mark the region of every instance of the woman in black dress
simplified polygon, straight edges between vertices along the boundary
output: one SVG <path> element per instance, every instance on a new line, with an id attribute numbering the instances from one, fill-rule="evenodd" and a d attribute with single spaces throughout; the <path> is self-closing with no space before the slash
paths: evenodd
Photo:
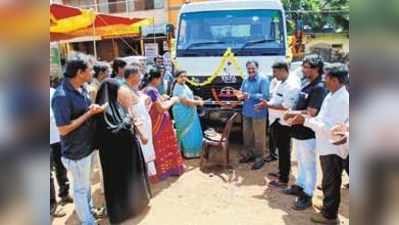
<path id="1" fill-rule="evenodd" d="M 135 104 L 132 99 L 130 90 L 126 87 L 120 84 L 114 79 L 106 79 L 101 85 L 97 94 L 96 103 L 102 105 L 108 102 L 108 106 L 103 115 L 99 115 L 96 119 L 96 128 L 95 141 L 99 150 L 103 174 L 104 188 L 106 204 L 110 222 L 113 224 L 122 222 L 130 218 L 135 216 L 148 206 L 151 194 L 149 184 L 147 178 L 147 173 L 143 156 L 139 143 L 136 137 L 136 131 L 143 142 L 147 141 L 147 137 L 142 136 L 140 121 L 134 119 L 135 115 L 132 112 L 131 107 Z"/>

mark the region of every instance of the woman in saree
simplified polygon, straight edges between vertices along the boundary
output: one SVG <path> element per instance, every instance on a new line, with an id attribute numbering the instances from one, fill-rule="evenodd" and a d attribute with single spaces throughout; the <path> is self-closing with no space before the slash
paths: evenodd
<path id="1" fill-rule="evenodd" d="M 124 72 L 125 82 L 127 86 L 131 89 L 132 93 L 131 92 L 134 103 L 132 110 L 133 109 L 135 113 L 143 123 L 143 129 L 147 138 L 148 136 L 148 143 L 144 144 L 139 138 L 140 143 L 143 153 L 147 168 L 149 179 L 152 183 L 156 183 L 157 181 L 155 162 L 156 157 L 153 144 L 152 133 L 152 123 L 151 118 L 149 114 L 147 106 L 147 102 L 151 101 L 148 96 L 139 90 L 139 86 L 141 79 L 141 73 L 139 67 L 131 66 L 127 66 Z"/>
<path id="2" fill-rule="evenodd" d="M 149 203 L 151 195 L 145 164 L 139 141 L 136 136 L 144 143 L 148 143 L 148 138 L 144 136 L 143 124 L 132 108 L 133 102 L 131 91 L 127 86 L 122 85 L 115 79 L 109 78 L 102 83 L 96 97 L 96 103 L 101 105 L 108 104 L 103 114 L 96 117 L 96 127 L 95 140 L 96 146 L 99 150 L 101 163 L 103 172 L 103 179 L 106 205 L 109 218 L 111 224 L 117 224 L 137 215 L 147 207 Z"/>
<path id="3" fill-rule="evenodd" d="M 178 71 L 176 74 L 176 83 L 173 92 L 173 96 L 179 97 L 179 103 L 175 104 L 172 109 L 174 119 L 178 137 L 180 144 L 182 148 L 184 157 L 189 158 L 195 158 L 199 157 L 202 150 L 202 143 L 203 137 L 202 130 L 199 118 L 197 111 L 197 106 L 203 106 L 204 102 L 203 100 L 197 97 L 194 97 L 192 90 L 185 84 L 187 77 L 186 71 Z"/>
<path id="4" fill-rule="evenodd" d="M 178 176 L 182 174 L 184 170 L 183 161 L 175 132 L 170 115 L 168 111 L 178 100 L 178 98 L 174 97 L 168 100 L 164 100 L 161 96 L 156 87 L 158 87 L 162 79 L 159 71 L 151 70 L 147 79 L 149 83 L 143 90 L 150 98 L 152 102 L 150 113 L 152 121 L 152 131 L 155 151 L 156 153 L 156 163 L 157 173 L 159 180 L 163 180 L 170 176 Z"/>

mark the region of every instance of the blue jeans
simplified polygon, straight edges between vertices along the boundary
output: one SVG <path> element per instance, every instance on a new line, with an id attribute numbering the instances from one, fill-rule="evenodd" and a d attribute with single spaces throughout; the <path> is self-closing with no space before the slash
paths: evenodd
<path id="1" fill-rule="evenodd" d="M 95 225 L 96 223 L 95 219 L 90 211 L 93 207 L 91 196 L 91 192 L 90 183 L 91 174 L 92 154 L 90 155 L 86 157 L 79 160 L 72 160 L 62 157 L 62 162 L 67 170 L 71 172 L 72 178 L 73 193 L 75 208 L 82 225 Z"/>
<path id="2" fill-rule="evenodd" d="M 316 157 L 316 143 L 315 139 L 304 140 L 300 140 L 293 138 L 293 142 L 297 157 L 299 170 L 298 168 L 298 174 L 296 184 L 304 189 L 304 191 L 307 195 L 312 196 L 315 188 L 317 176 Z"/>

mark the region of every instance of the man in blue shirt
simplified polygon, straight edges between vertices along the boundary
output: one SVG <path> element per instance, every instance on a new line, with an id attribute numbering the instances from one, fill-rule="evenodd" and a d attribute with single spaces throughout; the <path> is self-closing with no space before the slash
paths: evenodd
<path id="1" fill-rule="evenodd" d="M 257 110 L 255 106 L 260 103 L 264 99 L 268 99 L 269 95 L 269 82 L 267 78 L 258 74 L 258 62 L 254 61 L 248 61 L 246 65 L 248 76 L 243 82 L 241 88 L 240 87 L 241 92 L 238 92 L 237 96 L 240 100 L 244 100 L 242 115 L 243 117 L 243 130 L 244 148 L 241 152 L 242 158 L 240 159 L 240 163 L 246 163 L 255 161 L 252 167 L 253 170 L 260 169 L 265 163 L 264 159 L 266 148 L 266 119 L 268 115 L 267 109 Z"/>
<path id="2" fill-rule="evenodd" d="M 71 173 L 73 180 L 74 201 L 76 211 L 82 225 L 96 225 L 96 221 L 92 213 L 91 195 L 90 186 L 90 177 L 93 147 L 91 141 L 92 127 L 90 122 L 90 118 L 95 115 L 104 111 L 104 108 L 96 104 L 92 104 L 88 93 L 83 86 L 87 82 L 91 80 L 92 72 L 90 67 L 84 60 L 72 60 L 66 65 L 65 77 L 64 81 L 55 91 L 51 104 L 53 110 L 55 121 L 61 137 L 61 146 L 62 162 L 67 169 Z"/>

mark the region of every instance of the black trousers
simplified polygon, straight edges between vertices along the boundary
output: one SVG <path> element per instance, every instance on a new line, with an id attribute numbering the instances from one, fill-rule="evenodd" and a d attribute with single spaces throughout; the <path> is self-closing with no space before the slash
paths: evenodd
<path id="1" fill-rule="evenodd" d="M 50 168 L 50 208 L 51 210 L 54 206 L 55 208 L 56 202 L 56 196 L 55 191 L 54 182 L 51 170 Z"/>
<path id="2" fill-rule="evenodd" d="M 286 183 L 289 181 L 289 177 L 291 166 L 291 142 L 290 129 L 292 129 L 288 126 L 284 126 L 279 123 L 274 123 L 273 132 L 273 137 L 275 145 L 276 146 L 278 150 L 279 168 L 279 173 L 280 175 L 279 180 Z"/>
<path id="3" fill-rule="evenodd" d="M 61 145 L 60 143 L 57 143 L 50 145 L 51 150 L 50 157 L 50 200 L 54 199 L 55 202 L 55 190 L 52 172 L 54 170 L 55 174 L 59 188 L 58 192 L 58 196 L 61 198 L 68 196 L 69 192 L 69 181 L 67 175 L 67 171 L 63 165 L 61 159 Z"/>
<path id="4" fill-rule="evenodd" d="M 320 161 L 322 172 L 322 188 L 324 196 L 322 213 L 326 218 L 331 219 L 336 219 L 338 215 L 338 211 L 340 202 L 340 195 L 342 179 L 342 173 L 344 169 L 345 165 L 345 160 L 340 157 L 336 155 L 327 155 L 325 156 L 320 156 Z"/>
<path id="5" fill-rule="evenodd" d="M 344 169 L 349 177 L 349 154 L 348 156 L 344 161 Z"/>
<path id="6" fill-rule="evenodd" d="M 271 124 L 267 130 L 269 131 L 269 156 L 273 157 L 274 158 L 278 158 L 278 156 L 276 144 L 274 139 L 275 139 L 273 132 L 274 127 L 277 122 L 276 122 L 272 124 Z"/>

